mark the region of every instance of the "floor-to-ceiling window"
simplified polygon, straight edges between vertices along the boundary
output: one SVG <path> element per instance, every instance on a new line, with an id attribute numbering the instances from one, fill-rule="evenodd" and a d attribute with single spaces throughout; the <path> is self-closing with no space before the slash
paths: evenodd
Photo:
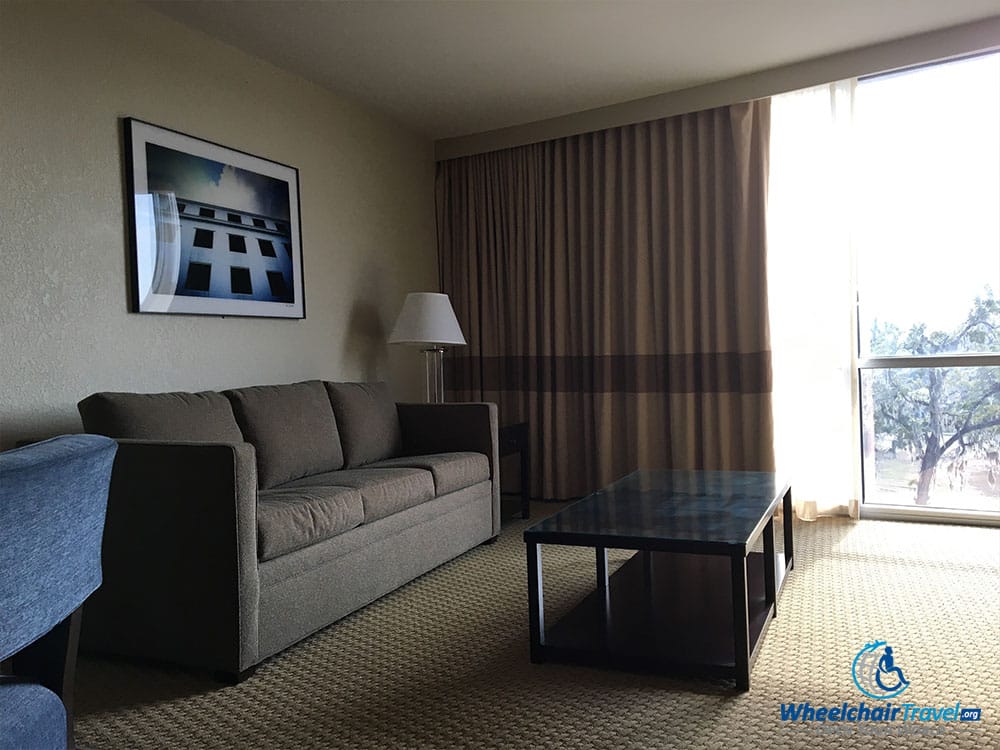
<path id="1" fill-rule="evenodd" d="M 855 90 L 853 120 L 856 177 L 852 240 L 857 261 L 858 327 L 864 504 L 1000 513 L 1000 53 L 860 81 Z"/>
<path id="2" fill-rule="evenodd" d="M 775 415 L 778 464 L 795 477 L 804 516 L 864 507 L 871 513 L 1000 517 L 1000 54 L 991 54 L 860 80 L 845 81 L 773 98 L 772 106 L 771 189 L 769 200 L 769 290 L 775 374 Z"/>

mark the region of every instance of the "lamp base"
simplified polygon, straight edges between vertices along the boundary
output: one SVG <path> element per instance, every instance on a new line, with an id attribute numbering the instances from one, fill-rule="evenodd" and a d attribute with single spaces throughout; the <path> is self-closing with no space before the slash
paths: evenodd
<path id="1" fill-rule="evenodd" d="M 426 379 L 426 399 L 428 403 L 444 403 L 443 355 L 445 350 L 442 346 L 422 350 L 425 355 Z"/>

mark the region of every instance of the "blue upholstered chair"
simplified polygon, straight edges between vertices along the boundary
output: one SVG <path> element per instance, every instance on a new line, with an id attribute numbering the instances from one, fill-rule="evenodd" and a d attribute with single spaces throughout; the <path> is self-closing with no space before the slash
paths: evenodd
<path id="1" fill-rule="evenodd" d="M 0 668 L 0 750 L 35 750 L 73 747 L 73 709 L 72 692 L 82 603 L 101 584 L 101 546 L 112 464 L 118 445 L 111 439 L 93 435 L 70 435 L 0 453 Z"/>

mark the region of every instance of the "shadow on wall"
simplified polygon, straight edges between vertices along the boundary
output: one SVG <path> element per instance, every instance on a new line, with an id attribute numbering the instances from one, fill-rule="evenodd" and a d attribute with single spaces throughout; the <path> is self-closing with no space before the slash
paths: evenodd
<path id="1" fill-rule="evenodd" d="M 372 302 L 361 299 L 355 301 L 348 318 L 347 331 L 342 352 L 342 361 L 356 361 L 360 367 L 360 379 L 364 381 L 373 381 L 386 378 L 378 374 L 386 372 L 388 366 L 387 347 L 387 331 L 378 307 Z"/>
<path id="2" fill-rule="evenodd" d="M 83 428 L 74 403 L 63 410 L 46 409 L 43 413 L 33 407 L 21 410 L 9 409 L 5 406 L 0 407 L 0 451 L 11 449 L 25 443 L 36 442 L 60 435 L 81 433 Z"/>

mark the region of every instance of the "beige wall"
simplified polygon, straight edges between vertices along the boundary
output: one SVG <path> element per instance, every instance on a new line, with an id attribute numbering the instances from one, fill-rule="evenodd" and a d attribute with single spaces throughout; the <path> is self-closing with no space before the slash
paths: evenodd
<path id="1" fill-rule="evenodd" d="M 406 131 L 381 116 L 140 6 L 99 2 L 0 2 L 0 447 L 7 448 L 20 438 L 81 430 L 74 403 L 95 390 L 209 389 L 307 379 L 388 379 L 399 398 L 418 398 L 423 374 L 419 351 L 388 349 L 383 341 L 407 291 L 437 289 L 431 142 Z M 120 117 L 133 116 L 299 168 L 307 319 L 302 321 L 133 314 L 127 311 L 126 237 Z"/>

